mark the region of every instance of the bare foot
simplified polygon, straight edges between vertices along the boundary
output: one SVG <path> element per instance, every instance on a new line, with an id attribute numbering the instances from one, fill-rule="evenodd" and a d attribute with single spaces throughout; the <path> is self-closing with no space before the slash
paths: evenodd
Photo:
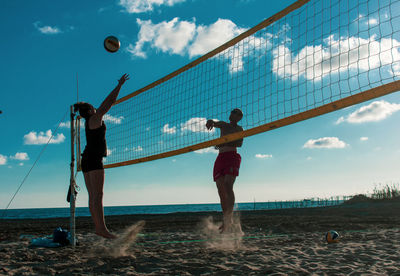
<path id="1" fill-rule="evenodd" d="M 220 234 L 227 233 L 231 232 L 231 224 L 227 224 L 223 223 L 219 228 Z"/>
<path id="2" fill-rule="evenodd" d="M 107 231 L 103 231 L 105 232 L 95 232 L 96 235 L 109 239 L 116 239 L 117 237 L 118 236 L 114 235 L 111 233 Z"/>
<path id="3" fill-rule="evenodd" d="M 231 227 L 230 231 L 236 236 L 240 236 L 241 237 L 245 235 L 243 231 L 242 232 L 241 224 L 239 223 L 234 223 L 236 224 L 232 224 Z"/>

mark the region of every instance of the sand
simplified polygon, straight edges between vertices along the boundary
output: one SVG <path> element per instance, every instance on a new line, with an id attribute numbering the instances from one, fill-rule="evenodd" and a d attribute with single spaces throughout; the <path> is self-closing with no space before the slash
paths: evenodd
<path id="1" fill-rule="evenodd" d="M 163 215 L 137 215 L 111 216 L 106 218 L 109 228 L 120 236 L 119 240 L 109 241 L 93 235 L 92 221 L 86 217 L 77 219 L 77 236 L 80 244 L 75 247 L 46 248 L 30 247 L 30 238 L 49 236 L 56 227 L 68 228 L 68 219 L 0 220 L 0 275 L 201 275 L 311 275 L 400 275 L 400 200 L 380 202 L 368 202 L 332 207 L 267 211 L 246 211 L 236 213 L 237 223 L 240 222 L 243 234 L 237 224 L 234 233 L 222 235 L 217 232 L 221 219 L 221 214 L 217 212 L 191 213 L 178 213 Z M 336 230 L 342 236 L 338 244 L 327 244 L 324 240 L 324 233 L 331 229 Z"/>

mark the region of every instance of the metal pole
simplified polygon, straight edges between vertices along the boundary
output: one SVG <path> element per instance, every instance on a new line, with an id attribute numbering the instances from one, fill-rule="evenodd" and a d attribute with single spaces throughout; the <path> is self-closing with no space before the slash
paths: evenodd
<path id="1" fill-rule="evenodd" d="M 74 148 L 75 142 L 75 128 L 74 124 L 75 116 L 73 109 L 73 106 L 71 106 L 70 109 L 71 134 L 71 153 L 70 174 L 70 188 L 71 192 L 70 197 L 70 224 L 71 242 L 72 246 L 76 247 L 75 226 L 75 209 L 76 201 L 75 194 L 76 196 L 75 189 L 75 177 L 74 173 L 75 157 L 75 152 Z"/>

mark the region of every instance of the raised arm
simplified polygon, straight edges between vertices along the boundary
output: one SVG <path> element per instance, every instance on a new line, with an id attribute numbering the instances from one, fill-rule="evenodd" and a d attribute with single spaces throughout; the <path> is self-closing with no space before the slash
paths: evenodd
<path id="1" fill-rule="evenodd" d="M 115 102 L 117 98 L 121 88 L 123 84 L 124 84 L 126 80 L 129 80 L 129 75 L 125 74 L 118 80 L 118 84 L 105 99 L 97 110 L 96 113 L 98 116 L 99 117 L 103 117 L 110 109 Z"/>

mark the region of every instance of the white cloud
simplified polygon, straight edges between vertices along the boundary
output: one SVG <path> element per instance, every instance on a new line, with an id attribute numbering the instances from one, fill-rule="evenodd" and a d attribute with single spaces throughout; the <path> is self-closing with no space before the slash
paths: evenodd
<path id="1" fill-rule="evenodd" d="M 337 38 L 333 35 L 326 37 L 322 44 L 306 46 L 293 54 L 289 46 L 291 39 L 283 35 L 277 36 L 267 33 L 264 38 L 253 36 L 243 40 L 238 47 L 231 47 L 220 54 L 225 58 L 230 60 L 229 67 L 231 73 L 242 71 L 245 58 L 254 51 L 270 51 L 272 44 L 278 45 L 272 51 L 273 58 L 272 69 L 279 76 L 283 78 L 291 77 L 293 79 L 304 77 L 309 80 L 319 80 L 328 75 L 350 70 L 368 71 L 379 68 L 392 75 L 400 75 L 400 41 L 390 38 L 382 38 L 378 41 L 376 35 L 366 38 L 352 36 Z M 247 30 L 226 19 L 220 19 L 209 25 L 196 25 L 195 23 L 174 18 L 170 21 L 164 21 L 154 25 L 151 20 L 136 20 L 140 28 L 137 42 L 128 46 L 127 50 L 134 57 L 146 58 L 149 49 L 154 49 L 165 53 L 187 55 L 191 58 L 196 56 L 203 55 Z M 280 33 L 289 33 L 290 27 L 285 25 Z M 378 24 L 377 19 L 371 18 L 368 24 Z"/>
<path id="2" fill-rule="evenodd" d="M 239 27 L 230 20 L 224 19 L 218 19 L 216 22 L 208 26 L 201 25 L 196 28 L 196 37 L 191 45 L 189 49 L 189 56 L 191 57 L 201 55 L 203 55 L 235 37 L 247 30 Z"/>
<path id="3" fill-rule="evenodd" d="M 7 156 L 5 156 L 1 154 L 0 155 L 0 165 L 6 165 L 7 161 Z"/>
<path id="4" fill-rule="evenodd" d="M 29 157 L 27 153 L 23 152 L 17 152 L 14 156 L 10 156 L 11 159 L 18 160 L 22 161 L 29 160 Z"/>
<path id="5" fill-rule="evenodd" d="M 67 122 L 61 122 L 59 126 L 61 128 L 70 128 L 70 121 L 65 121 Z"/>
<path id="6" fill-rule="evenodd" d="M 194 132 L 211 132 L 211 133 L 215 131 L 214 127 L 211 131 L 207 130 L 206 125 L 207 119 L 205 118 L 198 117 L 194 117 L 185 122 L 180 124 L 180 131 L 183 132 L 187 131 Z M 173 134 L 177 133 L 177 127 L 175 126 L 170 127 L 170 125 L 169 124 L 165 124 L 161 130 L 162 133 Z"/>
<path id="7" fill-rule="evenodd" d="M 266 159 L 274 157 L 270 154 L 256 154 L 255 157 L 259 159 Z"/>
<path id="8" fill-rule="evenodd" d="M 21 162 L 17 165 L 22 166 L 25 164 Z"/>
<path id="9" fill-rule="evenodd" d="M 230 61 L 229 68 L 231 73 L 239 72 L 244 70 L 244 61 L 249 55 L 251 53 L 254 55 L 259 57 L 265 54 L 265 51 L 271 48 L 272 45 L 270 41 L 263 38 L 256 37 L 252 36 L 244 40 L 246 41 L 243 45 L 243 47 L 238 47 L 228 48 L 224 53 L 228 55 L 226 56 Z M 265 36 L 270 37 L 268 33 Z M 257 51 L 259 53 L 254 53 Z"/>
<path id="10" fill-rule="evenodd" d="M 194 152 L 198 154 L 213 153 L 218 153 L 219 151 L 214 148 L 216 147 L 210 147 L 206 148 L 194 151 Z"/>
<path id="11" fill-rule="evenodd" d="M 190 119 L 184 123 L 181 124 L 181 131 L 202 132 L 209 132 L 209 130 L 207 130 L 206 125 L 207 120 L 206 118 L 202 118 L 196 117 Z M 211 130 L 214 131 L 214 128 Z"/>
<path id="12" fill-rule="evenodd" d="M 143 148 L 140 146 L 139 146 L 135 148 L 134 146 L 132 150 L 136 152 L 143 151 Z"/>
<path id="13" fill-rule="evenodd" d="M 359 14 L 358 19 L 358 20 L 354 21 L 358 23 L 356 24 L 361 24 L 359 23 L 369 26 L 373 26 L 378 24 L 378 20 L 375 18 L 371 16 L 365 16 L 361 14 Z M 385 18 L 386 18 L 387 14 L 384 14 Z"/>
<path id="14" fill-rule="evenodd" d="M 103 157 L 103 162 L 106 162 L 108 157 L 115 151 L 115 148 L 111 149 L 107 148 L 107 157 Z"/>
<path id="15" fill-rule="evenodd" d="M 107 114 L 103 116 L 103 118 L 104 122 L 112 124 L 121 124 L 124 117 L 122 116 L 114 116 Z M 61 128 L 70 128 L 70 121 L 65 121 L 67 122 L 61 122 L 59 126 Z M 80 126 L 81 128 L 85 127 L 85 123 L 83 119 L 81 119 L 80 122 Z"/>
<path id="16" fill-rule="evenodd" d="M 168 6 L 172 6 L 178 3 L 184 2 L 187 0 L 120 0 L 118 4 L 124 8 L 126 12 L 131 13 L 141 13 L 146 12 L 153 11 L 154 7 L 157 6 L 167 5 Z"/>
<path id="17" fill-rule="evenodd" d="M 318 80 L 330 74 L 351 70 L 368 71 L 373 69 L 386 67 L 387 72 L 393 75 L 400 75 L 400 42 L 395 39 L 387 38 L 382 38 L 380 41 L 376 40 L 376 35 L 366 39 L 359 37 L 342 37 L 338 40 L 332 35 L 324 39 L 323 45 L 306 46 L 299 51 L 298 54 L 293 54 L 289 48 L 282 44 L 277 47 L 273 50 L 273 70 L 279 77 L 290 77 L 293 79 L 303 76 L 309 80 Z"/>
<path id="18" fill-rule="evenodd" d="M 339 124 L 343 122 L 354 123 L 375 122 L 380 121 L 388 117 L 394 113 L 400 110 L 400 104 L 386 102 L 385 100 L 375 101 L 365 106 L 360 107 L 359 109 L 345 117 L 340 117 L 335 124 Z"/>
<path id="19" fill-rule="evenodd" d="M 129 151 L 138 152 L 143 151 L 143 148 L 141 146 L 137 146 L 137 147 L 134 146 L 131 148 L 126 147 L 125 150 L 125 151 Z"/>
<path id="20" fill-rule="evenodd" d="M 378 24 L 378 20 L 375 18 L 370 18 L 368 21 L 368 25 L 371 26 L 373 26 Z"/>
<path id="21" fill-rule="evenodd" d="M 348 145 L 346 143 L 340 140 L 336 137 L 325 137 L 314 140 L 312 139 L 311 139 L 306 142 L 303 146 L 303 148 L 308 148 L 312 149 L 317 148 L 325 148 L 329 149 L 336 148 L 344 148 Z"/>
<path id="22" fill-rule="evenodd" d="M 358 23 L 365 24 L 363 25 L 373 26 L 378 24 L 378 20 L 375 18 L 367 16 L 365 16 L 361 14 L 358 17 Z M 387 18 L 386 16 L 385 18 Z"/>
<path id="23" fill-rule="evenodd" d="M 360 137 L 360 141 L 366 141 L 370 138 L 367 137 Z"/>
<path id="24" fill-rule="evenodd" d="M 24 135 L 24 144 L 29 145 L 38 145 L 47 144 L 52 135 L 52 131 L 50 130 L 45 131 L 47 132 L 40 132 L 38 133 L 34 131 L 29 132 L 28 134 Z M 52 144 L 58 144 L 64 142 L 65 138 L 65 136 L 61 133 L 54 136 L 49 143 Z"/>
<path id="25" fill-rule="evenodd" d="M 104 122 L 106 122 L 114 124 L 121 124 L 121 123 L 124 118 L 123 116 L 116 117 L 108 114 L 105 114 L 103 117 Z"/>
<path id="26" fill-rule="evenodd" d="M 109 5 L 111 6 L 100 7 L 98 10 L 98 13 L 101 13 L 109 10 L 112 9 L 113 6 Z"/>
<path id="27" fill-rule="evenodd" d="M 336 122 L 336 124 L 339 124 L 344 122 L 345 120 L 345 119 L 343 116 L 339 118 Z"/>
<path id="28" fill-rule="evenodd" d="M 61 122 L 59 126 L 61 128 L 68 128 L 69 130 L 70 126 L 70 121 L 65 121 L 67 122 Z M 84 121 L 82 118 L 80 121 L 80 126 L 82 129 L 85 125 Z"/>
<path id="29" fill-rule="evenodd" d="M 59 28 L 50 26 L 41 26 L 41 22 L 38 21 L 34 23 L 35 28 L 39 31 L 44 34 L 49 34 L 51 35 L 61 33 L 61 30 Z"/>
<path id="30" fill-rule="evenodd" d="M 112 149 L 107 148 L 107 156 L 109 156 L 116 150 L 114 149 L 116 148 Z"/>
<path id="31" fill-rule="evenodd" d="M 247 30 L 248 29 L 239 27 L 231 20 L 223 19 L 218 19 L 216 22 L 208 26 L 201 25 L 196 28 L 196 36 L 194 40 L 188 48 L 188 53 L 191 58 L 195 56 L 203 55 L 211 51 L 234 38 Z M 243 70 L 244 59 L 248 56 L 251 51 L 265 51 L 266 45 L 272 45 L 267 39 L 252 36 L 243 40 L 240 47 L 230 47 L 221 54 L 227 59 L 230 60 L 229 67 L 231 74 Z M 265 35 L 269 37 L 269 33 Z"/>
<path id="32" fill-rule="evenodd" d="M 130 44 L 126 50 L 131 53 L 133 57 L 146 58 L 148 49 L 154 49 L 166 53 L 182 55 L 187 55 L 191 58 L 198 56 L 203 55 L 216 48 L 247 30 L 248 29 L 239 27 L 233 22 L 227 19 L 219 19 L 215 22 L 207 26 L 203 25 L 196 26 L 194 22 L 185 21 L 175 18 L 170 21 L 164 21 L 154 25 L 151 20 L 142 21 L 144 20 L 136 19 L 140 29 L 138 36 L 138 40 L 135 45 Z M 223 57 L 230 60 L 229 68 L 231 73 L 243 70 L 243 61 L 248 55 L 251 49 L 259 51 L 265 51 L 266 44 L 271 45 L 265 38 L 252 37 L 245 40 L 246 42 L 241 44 L 241 47 L 229 48 L 222 53 Z"/>
<path id="33" fill-rule="evenodd" d="M 161 129 L 162 133 L 172 134 L 176 133 L 176 126 L 174 126 L 170 128 L 169 125 L 170 124 L 165 124 L 162 129 L 162 131 Z"/>
<path id="34" fill-rule="evenodd" d="M 144 20 L 136 19 L 140 29 L 138 36 L 139 39 L 134 47 L 131 43 L 126 50 L 134 56 L 145 58 L 147 56 L 143 48 L 149 44 L 151 48 L 167 53 L 183 55 L 190 41 L 194 37 L 196 27 L 195 23 L 187 21 L 179 21 L 179 18 L 175 18 L 170 21 L 164 21 L 154 25 L 151 20 Z"/>

